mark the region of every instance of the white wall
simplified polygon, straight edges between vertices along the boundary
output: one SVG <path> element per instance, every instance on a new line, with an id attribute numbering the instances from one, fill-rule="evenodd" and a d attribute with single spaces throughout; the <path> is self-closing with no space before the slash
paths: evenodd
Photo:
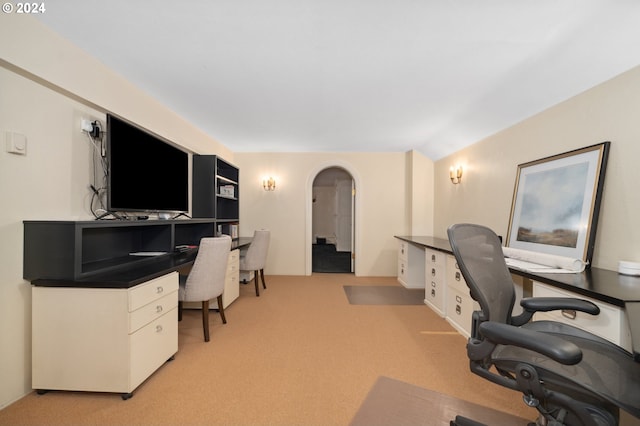
<path id="1" fill-rule="evenodd" d="M 416 151 L 407 152 L 406 182 L 405 186 L 408 193 L 406 210 L 407 212 L 407 235 L 433 235 L 433 229 L 435 209 L 434 184 L 434 165 L 433 161 Z"/>
<path id="2" fill-rule="evenodd" d="M 162 136 L 192 152 L 203 154 L 219 154 L 229 161 L 233 161 L 233 154 L 229 149 L 200 130 L 173 112 L 86 53 L 52 31 L 30 15 L 0 14 L 0 40 L 11 41 L 0 43 L 0 66 L 8 67 L 24 75 L 69 97 L 103 112 L 112 112 Z"/>
<path id="3" fill-rule="evenodd" d="M 91 148 L 87 137 L 79 131 L 80 116 L 100 118 L 101 113 L 62 96 L 51 90 L 0 67 L 0 132 L 9 131 L 18 132 L 27 136 L 27 154 L 23 156 L 7 153 L 4 148 L 4 134 L 0 134 L 3 142 L 0 148 L 0 191 L 2 202 L 0 217 L 0 327 L 0 407 L 30 391 L 31 311 L 31 293 L 30 284 L 22 279 L 23 219 L 57 219 L 90 218 L 87 186 L 91 181 Z"/>
<path id="4" fill-rule="evenodd" d="M 235 153 L 236 164 L 240 169 L 242 193 L 240 200 L 240 233 L 244 236 L 251 236 L 254 229 L 268 228 L 273 232 L 265 274 L 305 275 L 310 261 L 311 229 L 311 183 L 316 174 L 325 168 L 333 166 L 343 167 L 353 175 L 356 187 L 355 236 L 355 274 L 362 276 L 394 276 L 397 269 L 397 242 L 393 235 L 407 234 L 405 211 L 407 199 L 403 178 L 406 172 L 405 153 Z M 277 189 L 270 193 L 262 189 L 262 176 L 273 176 L 277 181 Z"/>
<path id="5" fill-rule="evenodd" d="M 435 166 L 435 182 L 436 210 L 434 226 L 436 236 L 446 237 L 446 227 L 455 222 L 474 222 L 485 224 L 506 237 L 517 168 L 519 164 L 605 141 L 612 141 L 608 164 L 593 261 L 594 266 L 617 271 L 617 261 L 622 260 L 640 261 L 640 223 L 637 219 L 640 203 L 636 188 L 640 178 L 638 163 L 640 156 L 640 128 L 637 117 L 640 110 L 640 66 L 592 89 L 540 113 L 520 123 L 437 162 Z M 464 170 L 462 184 L 452 185 L 449 179 L 449 166 L 462 163 Z"/>

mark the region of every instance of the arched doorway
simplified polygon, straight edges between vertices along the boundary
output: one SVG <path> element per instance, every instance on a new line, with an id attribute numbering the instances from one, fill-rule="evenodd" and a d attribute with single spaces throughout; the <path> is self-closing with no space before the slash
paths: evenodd
<path id="1" fill-rule="evenodd" d="M 353 178 L 349 172 L 340 167 L 328 167 L 316 175 L 313 182 L 312 193 L 312 272 L 329 273 L 353 273 L 354 222 L 354 201 L 355 191 Z"/>
<path id="2" fill-rule="evenodd" d="M 351 269 L 357 276 L 359 273 L 359 263 L 357 257 L 358 250 L 361 244 L 360 227 L 362 211 L 361 204 L 361 197 L 358 196 L 358 192 L 362 190 L 362 182 L 355 168 L 349 164 L 341 160 L 333 160 L 318 165 L 311 170 L 307 178 L 306 191 L 306 209 L 305 242 L 305 275 L 312 275 L 312 249 L 313 245 L 316 241 L 316 237 L 313 233 L 313 187 L 315 179 L 323 170 L 331 168 L 340 168 L 351 176 L 351 183 L 353 190 L 350 195 L 352 202 L 351 217 L 350 221 L 352 224 L 351 232 L 352 236 L 351 241 Z M 341 231 L 335 233 L 341 235 Z"/>

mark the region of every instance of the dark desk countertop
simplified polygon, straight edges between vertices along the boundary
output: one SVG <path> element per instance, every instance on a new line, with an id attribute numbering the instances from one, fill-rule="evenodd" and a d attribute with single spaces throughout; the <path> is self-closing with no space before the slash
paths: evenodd
<path id="1" fill-rule="evenodd" d="M 61 279 L 36 279 L 30 283 L 35 286 L 52 287 L 99 288 L 129 288 L 158 277 L 190 266 L 195 260 L 197 253 L 197 249 L 192 249 L 187 251 L 164 254 L 150 258 L 142 259 L 129 266 L 95 274 L 79 280 Z M 242 237 L 232 241 L 231 250 L 243 248 L 249 245 L 252 239 L 251 237 Z"/>
<path id="2" fill-rule="evenodd" d="M 640 302 L 640 277 L 622 275 L 614 271 L 597 268 L 590 268 L 581 273 L 571 274 L 552 274 L 530 273 L 525 271 L 509 268 L 514 274 L 570 291 L 624 308 L 626 303 Z M 422 247 L 429 248 L 452 254 L 451 246 L 447 239 L 425 236 L 395 236 L 399 239 Z"/>

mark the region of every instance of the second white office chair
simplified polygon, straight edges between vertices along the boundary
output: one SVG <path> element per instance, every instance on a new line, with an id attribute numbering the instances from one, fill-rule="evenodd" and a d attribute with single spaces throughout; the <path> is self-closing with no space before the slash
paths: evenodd
<path id="1" fill-rule="evenodd" d="M 258 275 L 261 277 L 263 288 L 266 289 L 266 285 L 264 277 L 264 270 L 270 239 L 270 230 L 255 230 L 253 238 L 251 243 L 246 251 L 240 253 L 239 267 L 240 271 L 254 271 L 256 296 L 260 296 L 259 290 Z"/>
<path id="2" fill-rule="evenodd" d="M 211 299 L 217 298 L 219 313 L 224 324 L 226 324 L 222 296 L 224 290 L 227 267 L 231 244 L 231 238 L 226 235 L 219 237 L 206 237 L 201 239 L 197 256 L 188 276 L 181 275 L 179 286 L 179 320 L 182 320 L 182 302 L 202 302 L 202 319 L 205 343 L 209 341 L 209 303 Z"/>

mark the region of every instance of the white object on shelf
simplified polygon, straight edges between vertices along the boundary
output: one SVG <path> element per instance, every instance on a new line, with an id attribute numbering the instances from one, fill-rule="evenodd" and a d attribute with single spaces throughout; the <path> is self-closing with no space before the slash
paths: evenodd
<path id="1" fill-rule="evenodd" d="M 219 187 L 219 195 L 221 196 L 230 197 L 234 197 L 235 195 L 235 189 L 233 185 L 224 185 Z"/>
<path id="2" fill-rule="evenodd" d="M 619 261 L 618 272 L 623 275 L 640 276 L 640 263 L 636 262 L 626 261 Z"/>

